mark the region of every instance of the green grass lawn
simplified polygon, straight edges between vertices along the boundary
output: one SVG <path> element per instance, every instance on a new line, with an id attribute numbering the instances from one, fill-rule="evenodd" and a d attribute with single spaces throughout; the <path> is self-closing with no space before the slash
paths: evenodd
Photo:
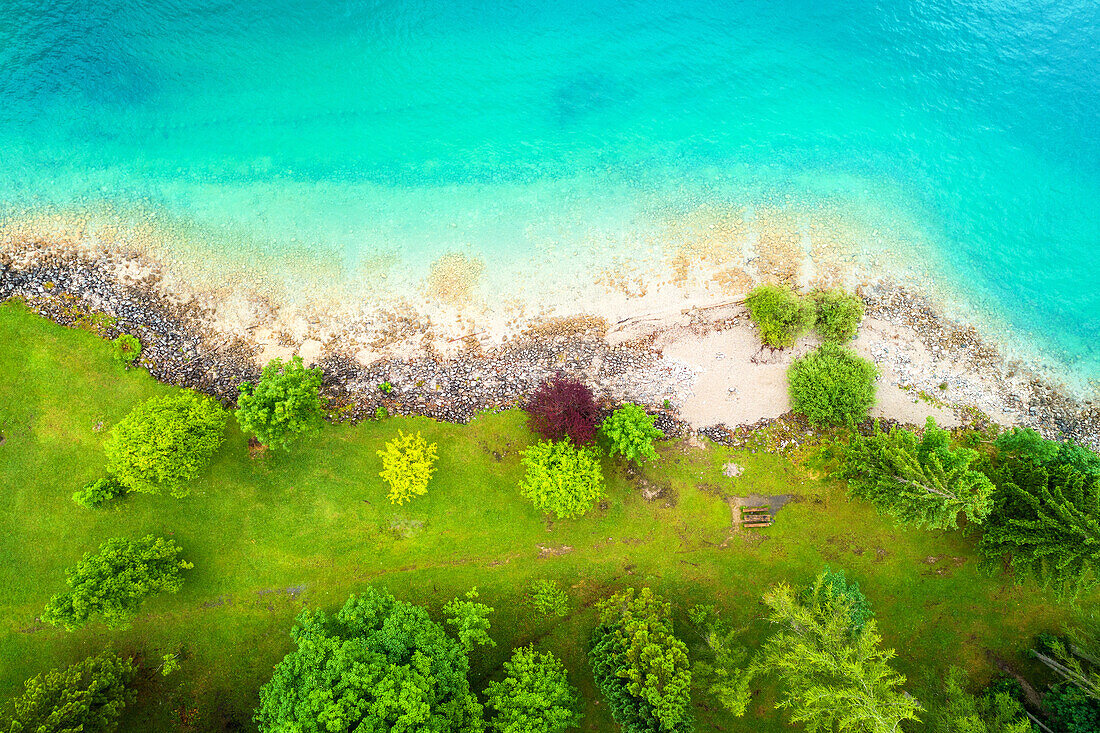
<path id="1" fill-rule="evenodd" d="M 221 730 L 222 719 L 249 723 L 259 687 L 292 644 L 287 631 L 302 606 L 334 607 L 372 583 L 437 612 L 446 601 L 476 585 L 484 602 L 496 607 L 492 632 L 497 648 L 473 654 L 472 686 L 479 692 L 515 646 L 533 642 L 561 656 L 585 700 L 583 731 L 617 730 L 594 689 L 585 658 L 594 601 L 622 587 L 649 585 L 674 602 L 680 635 L 697 644 L 683 619 L 692 603 L 716 603 L 729 618 L 745 623 L 750 647 L 763 637 L 761 594 L 777 580 L 806 583 L 826 564 L 846 570 L 871 600 L 882 633 L 914 695 L 926 700 L 928 682 L 952 664 L 965 665 L 978 680 L 990 674 L 986 650 L 1014 660 L 1038 630 L 1058 629 L 1070 612 L 1031 586 L 980 574 L 972 542 L 960 534 L 900 529 L 865 503 L 848 501 L 843 486 L 776 455 L 663 443 L 659 463 L 643 471 L 648 481 L 670 487 L 666 496 L 650 503 L 613 463 L 605 463 L 609 497 L 606 507 L 582 519 L 550 523 L 519 495 L 519 453 L 532 439 L 518 410 L 484 416 L 463 427 L 413 417 L 330 427 L 286 453 L 250 460 L 246 442 L 232 419 L 225 444 L 185 500 L 136 494 L 100 511 L 79 508 L 70 498 L 73 491 L 102 472 L 105 430 L 140 400 L 172 390 L 141 371 L 126 371 L 112 359 L 112 346 L 91 333 L 59 327 L 12 304 L 0 305 L 0 609 L 0 698 L 16 695 L 27 677 L 107 648 L 156 659 L 182 645 L 186 653 L 180 672 L 143 681 L 139 700 L 126 714 L 123 731 Z M 64 569 L 111 536 L 171 535 L 194 564 L 181 593 L 154 598 L 130 629 L 112 632 L 97 624 L 75 634 L 44 626 L 36 618 L 51 595 L 64 589 Z M 376 452 L 399 429 L 420 431 L 439 446 L 438 469 L 426 495 L 400 507 L 387 502 Z M 721 715 L 700 692 L 696 697 L 700 731 L 771 731 L 789 729 L 769 704 L 774 694 L 765 685 L 742 720 Z M 795 493 L 769 530 L 731 534 L 731 513 L 722 495 Z M 524 598 L 528 586 L 539 578 L 557 579 L 570 592 L 574 610 L 563 620 L 537 618 Z M 746 468 L 738 479 L 724 478 L 721 465 L 732 459 Z M 178 722 L 197 709 L 194 728 Z"/>

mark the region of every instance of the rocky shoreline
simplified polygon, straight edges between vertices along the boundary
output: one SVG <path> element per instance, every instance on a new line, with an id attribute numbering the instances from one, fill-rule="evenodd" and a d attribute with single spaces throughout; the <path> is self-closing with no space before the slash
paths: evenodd
<path id="1" fill-rule="evenodd" d="M 766 419 L 750 425 L 686 425 L 676 410 L 682 396 L 691 393 L 697 369 L 661 353 L 659 323 L 628 340 L 608 338 L 609 325 L 600 318 L 580 317 L 573 319 L 551 319 L 500 345 L 486 348 L 472 338 L 454 357 L 431 353 L 430 347 L 413 356 L 380 358 L 367 364 L 340 350 L 338 341 L 326 344 L 316 363 L 324 370 L 324 392 L 331 402 L 333 419 L 368 420 L 383 406 L 388 414 L 421 415 L 452 422 L 465 422 L 481 411 L 503 409 L 517 404 L 548 376 L 562 372 L 581 378 L 605 401 L 636 401 L 659 413 L 661 428 L 674 435 L 693 431 L 724 442 L 739 442 L 749 430 L 772 422 Z M 213 328 L 213 313 L 195 302 L 176 302 L 166 294 L 155 275 L 127 283 L 117 275 L 119 263 L 76 256 L 55 255 L 22 263 L 0 261 L 0 301 L 18 298 L 34 311 L 58 323 L 88 327 L 110 339 L 125 331 L 142 342 L 141 366 L 162 382 L 190 387 L 232 404 L 240 382 L 258 378 L 261 344 Z M 1067 437 L 1100 448 L 1100 405 L 1071 397 L 1018 364 L 1009 364 L 971 328 L 941 317 L 926 298 L 893 285 L 880 283 L 860 288 L 869 316 L 912 330 L 930 353 L 958 367 L 948 378 L 909 361 L 903 350 L 881 343 L 870 348 L 875 362 L 888 366 L 896 384 L 920 399 L 940 402 L 970 423 L 984 419 L 976 405 L 994 405 L 1050 437 Z M 702 334 L 728 327 L 735 304 L 720 308 L 685 309 L 683 327 Z M 393 388 L 384 393 L 379 386 L 387 381 Z"/>

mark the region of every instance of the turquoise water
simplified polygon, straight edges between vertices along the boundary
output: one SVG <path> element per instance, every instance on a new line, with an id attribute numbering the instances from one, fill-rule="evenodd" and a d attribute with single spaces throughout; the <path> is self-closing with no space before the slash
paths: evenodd
<path id="1" fill-rule="evenodd" d="M 1100 6 L 1089 2 L 836 2 L 607 1 L 509 2 L 246 0 L 185 3 L 175 0 L 9 0 L 0 7 L 0 210 L 10 223 L 36 213 L 87 213 L 149 223 L 174 234 L 176 252 L 197 260 L 215 256 L 264 262 L 271 278 L 293 279 L 304 261 L 377 289 L 412 287 L 436 257 L 455 250 L 484 260 L 493 288 L 513 278 L 524 290 L 577 279 L 609 262 L 643 262 L 659 254 L 670 222 L 699 209 L 786 207 L 804 217 L 826 209 L 886 238 L 896 259 L 911 259 L 972 318 L 1005 327 L 1012 342 L 1084 377 L 1100 377 Z"/>

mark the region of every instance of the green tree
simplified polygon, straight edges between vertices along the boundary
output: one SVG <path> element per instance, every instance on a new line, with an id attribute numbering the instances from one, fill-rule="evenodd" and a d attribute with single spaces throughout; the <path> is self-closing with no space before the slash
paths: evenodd
<path id="1" fill-rule="evenodd" d="M 1009 557 L 1011 566 L 1051 588 L 1059 595 L 1074 597 L 1097 584 L 1100 579 L 1100 476 L 1080 473 L 1068 464 L 1048 469 L 1029 461 L 1010 457 L 995 473 L 998 492 L 995 508 L 986 521 L 978 547 L 992 566 L 1003 557 Z"/>
<path id="2" fill-rule="evenodd" d="M 780 583 L 764 596 L 764 602 L 770 610 L 769 619 L 778 629 L 764 644 L 754 664 L 757 671 L 776 675 L 782 687 L 776 707 L 787 710 L 792 724 L 804 723 L 809 733 L 837 730 L 847 733 L 899 733 L 902 720 L 917 720 L 920 704 L 900 689 L 906 678 L 891 668 L 888 662 L 896 655 L 892 649 L 881 649 L 874 619 L 867 620 L 859 632 L 853 635 L 847 599 L 828 591 L 823 573 L 810 594 L 797 594 L 788 584 Z"/>
<path id="3" fill-rule="evenodd" d="M 864 308 L 862 300 L 857 296 L 838 289 L 818 291 L 813 296 L 815 311 L 815 329 L 823 341 L 829 341 L 840 343 L 851 341 L 856 335 L 863 316 Z"/>
<path id="4" fill-rule="evenodd" d="M 441 626 L 430 619 L 424 608 L 394 599 L 389 593 L 369 588 L 362 595 L 353 595 L 334 616 L 321 611 L 302 610 L 290 634 L 297 647 L 275 666 L 273 678 L 262 687 L 255 719 L 261 733 L 328 733 L 332 731 L 423 731 L 427 733 L 478 733 L 484 729 L 481 706 L 468 686 L 469 659 L 459 643 L 446 635 Z"/>
<path id="5" fill-rule="evenodd" d="M 805 415 L 813 425 L 845 425 L 850 427 L 865 419 L 875 400 L 877 371 L 875 365 L 842 346 L 828 342 L 805 356 L 794 360 L 788 370 L 789 395 L 793 409 Z"/>
<path id="6" fill-rule="evenodd" d="M 238 407 L 236 415 L 243 431 L 252 434 L 265 446 L 286 450 L 291 442 L 319 428 L 322 422 L 323 408 L 320 396 L 322 373 L 320 368 L 306 368 L 300 356 L 296 356 L 286 363 L 278 358 L 273 359 L 263 368 L 258 385 L 246 382 L 239 385 Z"/>
<path id="7" fill-rule="evenodd" d="M 578 725 L 581 717 L 578 711 L 578 693 L 568 682 L 565 668 L 559 660 L 550 653 L 536 653 L 533 647 L 523 647 L 515 650 L 512 659 L 504 664 L 505 677 L 503 681 L 490 683 L 486 689 L 487 707 L 496 713 L 489 721 L 489 728 L 500 733 L 561 733 Z"/>
<path id="8" fill-rule="evenodd" d="M 464 599 L 456 598 L 447 603 L 443 609 L 447 624 L 455 627 L 455 633 L 466 652 L 472 651 L 474 647 L 483 645 L 495 648 L 496 644 L 489 636 L 488 632 L 491 626 L 489 618 L 495 609 L 476 601 L 478 594 L 476 587 L 466 593 Z"/>
<path id="9" fill-rule="evenodd" d="M 749 311 L 750 317 L 758 329 L 763 343 L 771 347 L 784 348 L 792 346 L 814 323 L 815 315 L 813 306 L 800 298 L 788 288 L 780 285 L 760 285 L 753 289 L 746 298 L 745 303 Z"/>
<path id="10" fill-rule="evenodd" d="M 609 445 L 609 455 L 620 454 L 624 458 L 639 465 L 645 460 L 657 460 L 657 455 L 654 445 L 654 440 L 664 437 L 664 433 L 654 426 L 654 417 L 646 413 L 641 406 L 634 404 L 627 404 L 615 411 L 602 422 L 600 433 Z"/>
<path id="11" fill-rule="evenodd" d="M 604 494 L 603 476 L 596 451 L 589 447 L 576 448 L 568 438 L 557 442 L 541 441 L 522 452 L 522 463 L 527 470 L 520 486 L 521 494 L 533 502 L 536 508 L 542 513 L 552 513 L 559 519 L 573 518 L 587 513 Z"/>
<path id="12" fill-rule="evenodd" d="M 179 559 L 182 549 L 171 540 L 148 535 L 138 540 L 115 538 L 107 540 L 96 553 L 87 552 L 79 563 L 65 572 L 70 591 L 52 597 L 41 616 L 42 620 L 72 631 L 87 625 L 94 616 L 100 616 L 109 628 L 125 628 L 137 614 L 146 599 L 160 592 L 176 593 L 183 585 L 182 571 L 193 567 L 191 563 Z"/>
<path id="13" fill-rule="evenodd" d="M 608 702 L 613 717 L 625 733 L 646 733 L 685 732 L 693 729 L 690 693 L 692 678 L 686 646 L 674 635 L 670 605 L 645 588 L 638 593 L 630 588 L 598 604 L 598 624 L 593 634 L 589 656 L 597 686 Z"/>
<path id="14" fill-rule="evenodd" d="M 926 729 L 933 733 L 1033 733 L 1032 727 L 1021 704 L 1006 692 L 990 692 L 980 695 L 971 694 L 966 689 L 965 672 L 954 666 L 948 672 L 942 694 L 929 705 L 929 716 L 926 722 Z"/>
<path id="15" fill-rule="evenodd" d="M 437 447 L 435 443 L 429 444 L 419 432 L 407 434 L 399 430 L 397 438 L 386 443 L 384 450 L 376 452 L 382 459 L 382 469 L 379 474 L 389 487 L 388 497 L 392 503 L 400 505 L 416 496 L 427 493 L 428 484 L 434 472 L 434 464 L 437 459 Z"/>
<path id="16" fill-rule="evenodd" d="M 953 446 L 949 432 L 937 427 L 933 418 L 929 417 L 923 435 L 919 437 L 912 431 L 899 428 L 884 433 L 877 427 L 871 436 L 855 436 L 847 448 L 840 475 L 848 479 L 852 495 L 869 500 L 881 511 L 891 514 L 901 523 L 937 529 L 957 528 L 958 514 L 964 513 L 972 523 L 982 523 L 992 510 L 994 486 L 986 475 L 972 468 L 979 456 L 976 450 Z"/>
<path id="17" fill-rule="evenodd" d="M 751 699 L 750 685 L 753 675 L 746 648 L 737 642 L 737 637 L 744 629 L 735 628 L 726 623 L 713 605 L 698 605 L 689 610 L 689 618 L 707 646 L 705 653 L 699 656 L 692 667 L 693 682 L 715 699 L 724 708 L 738 717 L 744 714 Z"/>
<path id="18" fill-rule="evenodd" d="M 1100 456 L 1088 448 L 1071 440 L 1063 442 L 1045 439 L 1035 429 L 1015 427 L 999 435 L 995 442 L 997 449 L 1004 454 L 1009 454 L 1047 468 L 1053 468 L 1059 466 L 1068 466 L 1083 474 L 1092 475 L 1100 475 Z"/>
<path id="19" fill-rule="evenodd" d="M 841 600 L 839 605 L 847 610 L 851 630 L 853 634 L 858 634 L 866 623 L 874 614 L 870 603 L 859 587 L 858 582 L 850 582 L 846 579 L 844 570 L 833 571 L 827 565 L 819 577 L 821 584 L 821 591 L 830 596 Z M 803 600 L 810 600 L 817 589 L 817 580 L 803 591 Z"/>
<path id="20" fill-rule="evenodd" d="M 134 700 L 136 694 L 130 686 L 135 676 L 132 661 L 109 653 L 102 653 L 65 668 L 52 670 L 28 680 L 23 694 L 13 702 L 6 714 L 0 716 L 0 729 L 6 733 L 108 733 L 117 730 L 119 716 L 126 705 Z"/>
<path id="21" fill-rule="evenodd" d="M 528 595 L 529 601 L 538 613 L 545 617 L 551 616 L 562 617 L 566 616 L 569 611 L 570 602 L 568 594 L 560 588 L 557 582 L 552 580 L 541 579 L 533 582 Z"/>
<path id="22" fill-rule="evenodd" d="M 1039 649 L 1033 649 L 1032 654 L 1064 681 L 1077 687 L 1085 695 L 1100 704 L 1100 624 L 1094 618 L 1090 627 L 1068 629 L 1066 638 L 1060 639 L 1047 634 L 1040 634 L 1040 640 L 1044 642 Z"/>
<path id="23" fill-rule="evenodd" d="M 227 413 L 214 401 L 190 391 L 184 390 L 164 397 L 152 398 L 140 404 L 112 428 L 104 447 L 107 460 L 107 471 L 129 490 L 156 494 L 166 490 L 176 497 L 186 496 L 189 491 L 184 485 L 193 479 L 208 462 L 222 442 Z"/>

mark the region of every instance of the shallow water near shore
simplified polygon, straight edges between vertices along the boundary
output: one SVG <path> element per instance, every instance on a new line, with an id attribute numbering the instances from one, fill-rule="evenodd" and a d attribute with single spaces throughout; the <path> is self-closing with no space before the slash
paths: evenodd
<path id="1" fill-rule="evenodd" d="M 194 4 L 170 0 L 41 3 L 17 0 L 0 6 L 0 212 L 7 226 L 91 216 L 146 231 L 158 253 L 206 270 L 211 278 L 247 277 L 285 293 L 324 286 L 367 299 L 432 297 L 432 263 L 442 279 L 471 278 L 458 294 L 500 308 L 509 299 L 586 304 L 619 279 L 676 279 L 676 257 L 710 260 L 714 270 L 758 275 L 760 252 L 774 239 L 788 256 L 828 259 L 871 275 L 893 274 L 922 286 L 960 316 L 985 327 L 1009 349 L 1083 384 L 1100 376 L 1100 6 L 1094 3 L 687 2 L 346 2 L 319 4 L 303 0 Z M 816 267 L 803 262 L 794 279 L 811 281 Z"/>

